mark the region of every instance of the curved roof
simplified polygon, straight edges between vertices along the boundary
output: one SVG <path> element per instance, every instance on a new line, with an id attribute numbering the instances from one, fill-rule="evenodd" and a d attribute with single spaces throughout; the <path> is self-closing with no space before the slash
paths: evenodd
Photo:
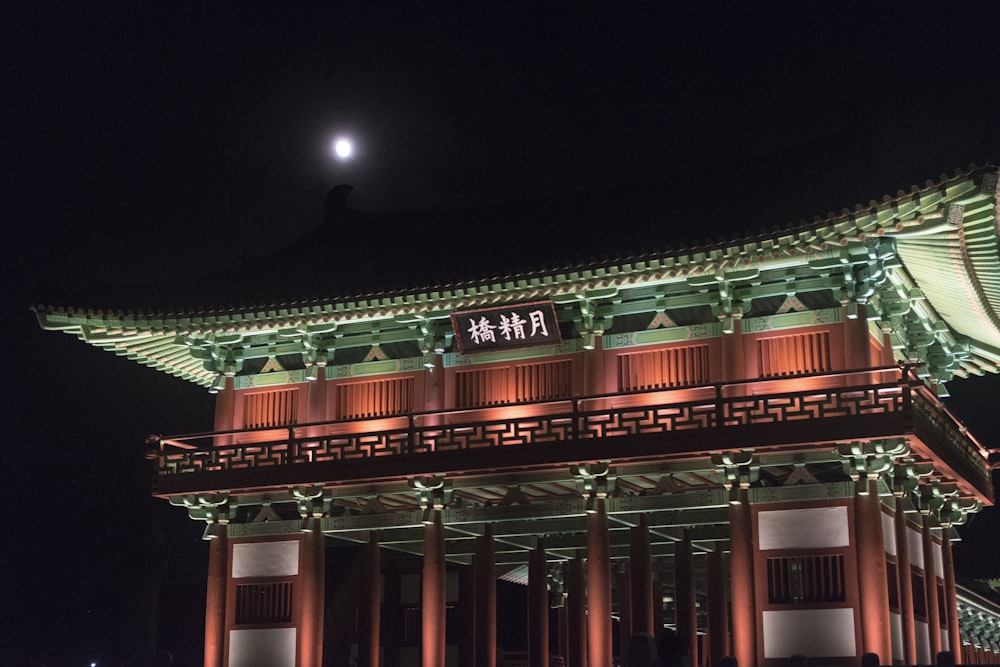
<path id="1" fill-rule="evenodd" d="M 946 187 L 938 203 L 940 215 L 897 236 L 897 250 L 906 268 L 931 304 L 952 329 L 965 336 L 985 353 L 994 355 L 1000 352 L 1000 258 L 998 250 L 996 204 L 997 198 L 997 171 L 988 171 L 953 183 Z"/>
<path id="2" fill-rule="evenodd" d="M 997 167 L 972 168 L 890 197 L 807 223 L 702 245 L 456 283 L 338 297 L 275 302 L 262 307 L 209 306 L 182 310 L 99 310 L 53 305 L 34 306 L 41 327 L 73 334 L 89 343 L 198 384 L 210 385 L 216 373 L 206 361 L 214 349 L 268 333 L 271 354 L 294 354 L 308 348 L 310 339 L 336 330 L 339 335 L 361 335 L 362 330 L 381 329 L 381 343 L 391 339 L 393 327 L 401 330 L 399 339 L 415 340 L 428 334 L 428 322 L 444 320 L 451 311 L 510 301 L 550 298 L 558 303 L 577 304 L 584 299 L 599 302 L 619 298 L 621 292 L 649 288 L 664 295 L 726 282 L 746 282 L 766 271 L 778 272 L 807 267 L 824 274 L 885 254 L 892 243 L 899 263 L 888 262 L 887 278 L 925 328 L 955 347 L 970 350 L 957 374 L 995 372 L 1000 368 L 1000 260 L 997 253 Z"/>

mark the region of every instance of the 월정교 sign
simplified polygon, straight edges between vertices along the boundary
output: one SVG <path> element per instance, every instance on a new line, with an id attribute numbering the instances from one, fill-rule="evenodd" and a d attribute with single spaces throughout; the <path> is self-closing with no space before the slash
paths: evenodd
<path id="1" fill-rule="evenodd" d="M 525 303 L 494 308 L 452 313 L 451 317 L 453 330 L 461 354 L 480 351 L 548 344 L 557 344 L 561 342 L 561 336 L 552 301 Z"/>

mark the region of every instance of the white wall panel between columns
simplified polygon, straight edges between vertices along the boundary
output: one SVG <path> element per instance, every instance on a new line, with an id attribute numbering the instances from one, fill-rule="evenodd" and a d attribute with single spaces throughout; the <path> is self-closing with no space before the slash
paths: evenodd
<path id="1" fill-rule="evenodd" d="M 926 622 L 918 620 L 914 623 L 917 648 L 917 662 L 921 664 L 930 664 L 931 660 L 929 641 L 928 626 Z"/>
<path id="2" fill-rule="evenodd" d="M 232 578 L 296 576 L 299 570 L 299 540 L 286 541 L 242 543 L 233 544 Z"/>
<path id="3" fill-rule="evenodd" d="M 891 612 L 890 617 L 891 642 L 892 646 L 892 658 L 895 660 L 903 661 L 904 657 L 904 653 L 902 627 L 902 620 L 899 613 Z"/>
<path id="4" fill-rule="evenodd" d="M 764 657 L 768 659 L 777 658 L 787 658 L 793 655 L 803 655 L 811 657 L 852 657 L 857 655 L 854 615 L 854 609 L 850 608 L 832 609 L 763 611 Z"/>
<path id="5" fill-rule="evenodd" d="M 907 532 L 910 564 L 915 567 L 923 569 L 924 565 L 923 549 L 923 545 L 921 533 L 908 527 Z"/>
<path id="6" fill-rule="evenodd" d="M 296 649 L 296 628 L 273 628 L 264 629 L 231 630 L 228 667 L 295 667 Z"/>
<path id="7" fill-rule="evenodd" d="M 843 506 L 800 509 L 762 511 L 758 515 L 759 547 L 760 551 L 778 549 L 833 548 L 850 546 L 847 507 Z"/>
<path id="8" fill-rule="evenodd" d="M 882 529 L 886 552 L 894 557 L 897 553 L 896 536 L 895 532 L 894 519 L 884 512 L 881 513 L 882 525 Z"/>

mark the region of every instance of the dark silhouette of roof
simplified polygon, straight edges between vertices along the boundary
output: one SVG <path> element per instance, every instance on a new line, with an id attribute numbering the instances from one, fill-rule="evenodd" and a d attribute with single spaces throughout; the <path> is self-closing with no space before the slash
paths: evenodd
<path id="1" fill-rule="evenodd" d="M 867 152 L 867 135 L 862 123 L 791 149 L 653 180 L 554 198 L 461 209 L 377 212 L 350 209 L 350 186 L 337 186 L 329 192 L 323 222 L 296 242 L 267 255 L 243 260 L 240 266 L 211 274 L 150 285 L 113 285 L 88 295 L 48 289 L 40 302 L 108 308 L 177 308 L 282 303 L 448 285 L 553 269 L 594 264 L 613 259 L 712 244 L 806 224 L 806 218 L 822 218 L 887 195 L 894 196 L 937 177 L 942 167 L 938 155 L 907 164 L 883 164 Z M 964 167 L 976 156 L 956 150 L 947 164 Z"/>

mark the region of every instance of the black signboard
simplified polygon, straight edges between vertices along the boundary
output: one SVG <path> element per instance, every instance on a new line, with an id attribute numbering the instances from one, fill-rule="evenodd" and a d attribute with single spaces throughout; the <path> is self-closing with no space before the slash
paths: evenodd
<path id="1" fill-rule="evenodd" d="M 545 344 L 557 344 L 562 341 L 553 303 L 548 301 L 530 303 L 516 304 L 493 308 L 451 313 L 451 317 L 454 334 L 461 354 L 491 350 L 524 347 Z"/>

